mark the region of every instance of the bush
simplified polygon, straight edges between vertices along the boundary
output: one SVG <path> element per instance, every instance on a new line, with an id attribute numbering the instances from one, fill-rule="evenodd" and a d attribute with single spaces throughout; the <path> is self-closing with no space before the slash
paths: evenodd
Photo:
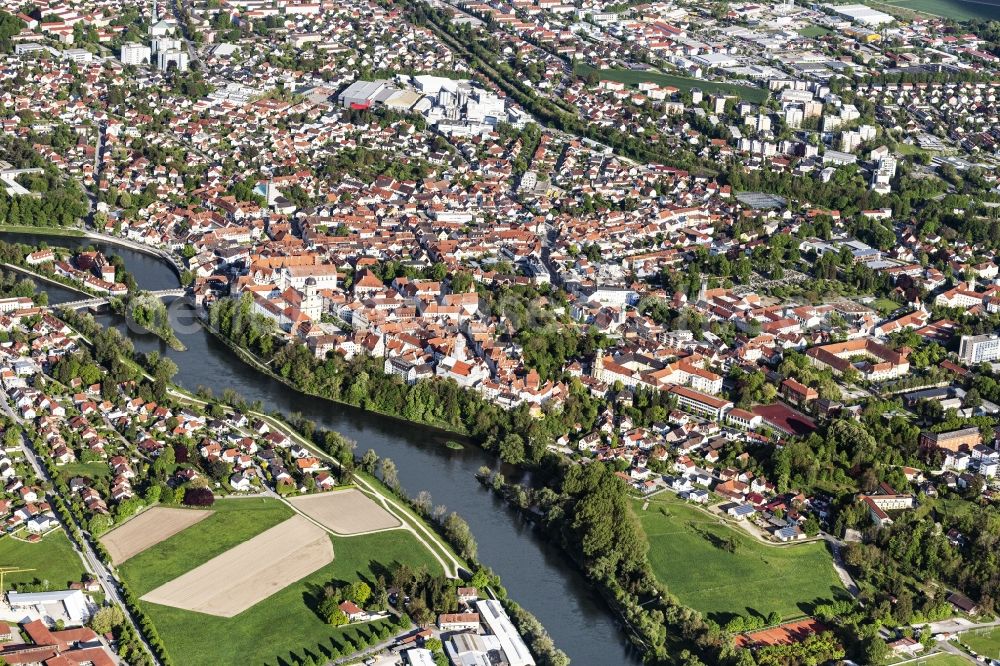
<path id="1" fill-rule="evenodd" d="M 183 504 L 190 506 L 211 506 L 214 502 L 214 496 L 211 490 L 207 488 L 186 488 L 184 495 Z"/>

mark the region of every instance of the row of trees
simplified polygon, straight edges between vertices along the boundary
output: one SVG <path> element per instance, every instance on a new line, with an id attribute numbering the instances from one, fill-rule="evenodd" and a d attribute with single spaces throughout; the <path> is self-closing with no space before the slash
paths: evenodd
<path id="1" fill-rule="evenodd" d="M 444 505 L 434 505 L 430 494 L 424 490 L 411 498 L 399 487 L 395 466 L 390 459 L 380 459 L 374 450 L 369 450 L 360 456 L 355 457 L 355 443 L 334 431 L 317 429 L 316 424 L 293 412 L 286 418 L 289 423 L 340 464 L 341 483 L 348 483 L 355 471 L 380 475 L 383 483 L 398 499 L 407 504 L 437 530 L 460 556 L 470 565 L 471 575 L 467 583 L 481 591 L 489 589 L 500 599 L 515 625 L 524 637 L 542 666 L 565 666 L 569 660 L 556 646 L 540 622 L 530 613 L 508 598 L 506 591 L 492 572 L 477 563 L 477 546 L 469 525 L 457 513 L 448 511 Z M 456 588 L 461 582 L 438 575 L 432 575 L 423 569 L 415 571 L 404 563 L 396 563 L 385 578 L 377 577 L 373 593 L 376 598 L 381 599 L 381 589 L 388 584 L 400 591 L 396 606 L 399 611 L 408 613 L 418 624 L 433 624 L 435 611 L 450 612 L 457 608 Z M 404 607 L 401 600 L 410 597 L 410 603 Z M 382 607 L 380 601 L 374 607 Z M 330 603 L 325 610 L 330 611 Z"/>
<path id="2" fill-rule="evenodd" d="M 664 132 L 657 136 L 626 133 L 615 128 L 592 124 L 580 118 L 573 106 L 558 98 L 541 96 L 527 83 L 525 73 L 515 71 L 500 53 L 500 43 L 489 30 L 479 34 L 467 24 L 460 25 L 452 22 L 446 10 L 432 7 L 425 2 L 415 2 L 407 5 L 407 19 L 415 25 L 428 27 L 438 33 L 449 47 L 464 55 L 473 68 L 544 124 L 566 132 L 606 144 L 618 153 L 644 163 L 656 163 L 707 173 L 716 173 L 716 164 L 700 159 L 691 151 L 676 141 L 673 135 Z"/>
<path id="3" fill-rule="evenodd" d="M 582 465 L 569 465 L 550 455 L 532 478 L 541 484 L 530 487 L 507 483 L 500 474 L 491 474 L 488 469 L 480 470 L 479 478 L 517 507 L 541 515 L 545 533 L 559 543 L 592 583 L 622 616 L 633 642 L 642 650 L 648 663 L 693 666 L 701 664 L 729 663 L 734 653 L 720 628 L 679 603 L 653 576 L 648 559 L 648 542 L 631 506 L 631 498 L 624 483 L 615 473 L 615 469 L 599 462 Z"/>
<path id="4" fill-rule="evenodd" d="M 325 359 L 317 359 L 304 345 L 284 342 L 276 338 L 272 321 L 252 313 L 252 301 L 246 296 L 238 301 L 229 299 L 221 300 L 212 306 L 210 317 L 214 328 L 229 341 L 263 358 L 268 358 L 274 372 L 299 390 L 373 411 L 400 416 L 405 419 L 468 434 L 490 451 L 507 451 L 505 459 L 515 464 L 523 462 L 537 463 L 550 442 L 579 423 L 578 418 L 588 412 L 596 416 L 596 410 L 590 407 L 586 389 L 581 385 L 571 386 L 571 394 L 562 410 L 551 410 L 541 419 L 533 419 L 526 404 L 508 411 L 488 401 L 477 392 L 464 390 L 453 381 L 427 380 L 410 387 L 397 376 L 385 374 L 382 361 L 361 355 L 348 360 L 335 352 Z M 565 355 L 566 349 L 553 346 L 552 354 Z M 546 352 L 540 349 L 538 359 Z"/>

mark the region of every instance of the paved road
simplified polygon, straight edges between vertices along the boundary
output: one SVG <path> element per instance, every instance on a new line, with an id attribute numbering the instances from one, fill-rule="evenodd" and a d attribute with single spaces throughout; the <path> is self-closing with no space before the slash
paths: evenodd
<path id="1" fill-rule="evenodd" d="M 107 601 L 120 607 L 123 611 L 125 617 L 135 631 L 154 664 L 159 663 L 145 637 L 139 629 L 136 621 L 125 604 L 117 581 L 93 549 L 86 535 L 81 544 L 77 544 L 64 521 L 64 517 L 55 512 L 62 528 L 66 533 L 89 573 L 95 576 L 101 586 Z M 47 494 L 54 498 L 55 493 L 53 481 L 39 460 L 27 437 L 22 435 L 21 447 L 37 478 L 54 490 Z M 25 422 L 10 406 L 4 397 L 1 401 L 3 411 L 23 428 Z M 76 525 L 82 534 L 84 527 Z M 68 519 L 76 521 L 72 515 Z"/>
<path id="2" fill-rule="evenodd" d="M 822 536 L 829 544 L 832 552 L 834 568 L 843 585 L 852 596 L 858 597 L 859 593 L 859 589 L 856 583 L 846 568 L 843 561 L 842 552 L 843 542 L 829 534 L 823 533 Z"/>
<path id="3" fill-rule="evenodd" d="M 976 659 L 948 641 L 942 641 L 938 643 L 938 647 L 945 652 L 954 655 L 958 656 L 973 664 L 979 663 Z"/>
<path id="4" fill-rule="evenodd" d="M 984 623 L 975 623 L 964 618 L 952 618 L 950 619 L 928 623 L 916 623 L 912 625 L 915 628 L 930 627 L 932 634 L 936 635 L 945 633 L 954 634 L 977 629 L 1000 627 L 1000 620 L 996 620 Z"/>

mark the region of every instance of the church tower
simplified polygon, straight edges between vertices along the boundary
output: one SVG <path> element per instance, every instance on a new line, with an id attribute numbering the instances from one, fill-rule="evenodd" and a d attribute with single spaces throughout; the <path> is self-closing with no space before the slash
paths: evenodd
<path id="1" fill-rule="evenodd" d="M 305 281 L 300 310 L 311 319 L 317 322 L 320 318 L 322 313 L 322 297 L 318 292 L 317 284 L 315 279 L 311 277 Z"/>

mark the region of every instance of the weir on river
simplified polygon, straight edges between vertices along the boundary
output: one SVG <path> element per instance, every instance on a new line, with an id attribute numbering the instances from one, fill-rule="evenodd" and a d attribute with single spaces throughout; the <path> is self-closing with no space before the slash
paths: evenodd
<path id="1" fill-rule="evenodd" d="M 479 466 L 498 467 L 497 458 L 472 445 L 457 450 L 448 446 L 449 434 L 332 402 L 303 395 L 247 366 L 227 347 L 202 328 L 195 328 L 193 333 L 178 335 L 187 349 L 178 353 L 152 335 L 132 332 L 117 315 L 99 315 L 100 323 L 116 326 L 132 339 L 138 352 L 157 351 L 173 359 L 179 369 L 174 381 L 190 391 L 205 385 L 217 395 L 230 388 L 250 402 L 260 400 L 267 411 L 298 412 L 325 428 L 336 430 L 358 443 L 359 453 L 370 448 L 396 463 L 401 484 L 411 496 L 426 489 L 435 502 L 459 513 L 468 522 L 478 544 L 479 559 L 497 573 L 511 596 L 540 620 L 558 647 L 566 652 L 576 666 L 640 665 L 639 657 L 630 650 L 611 610 L 590 587 L 561 551 L 548 542 L 475 479 Z M 52 246 L 76 248 L 94 245 L 104 252 L 120 256 L 142 289 L 153 291 L 178 288 L 178 277 L 163 260 L 134 250 L 84 238 L 0 232 L 0 240 L 35 245 L 43 241 Z M 48 284 L 42 287 L 53 304 L 78 300 L 80 295 Z M 518 480 L 517 470 L 503 469 L 508 479 Z"/>

